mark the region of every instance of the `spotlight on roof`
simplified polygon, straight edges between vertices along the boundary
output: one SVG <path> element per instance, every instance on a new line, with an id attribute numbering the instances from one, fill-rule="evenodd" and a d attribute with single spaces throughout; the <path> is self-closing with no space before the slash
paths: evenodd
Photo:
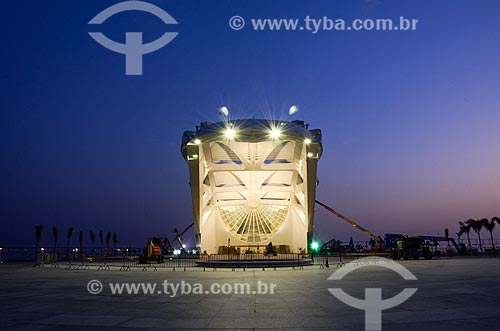
<path id="1" fill-rule="evenodd" d="M 306 145 L 311 143 L 311 139 L 307 138 L 306 139 L 305 137 L 304 142 Z"/>
<path id="2" fill-rule="evenodd" d="M 275 138 L 279 138 L 281 134 L 281 130 L 280 130 L 276 128 L 275 128 L 271 130 L 270 135 L 271 137 L 277 139 Z"/>
<path id="3" fill-rule="evenodd" d="M 298 106 L 294 105 L 292 105 L 291 107 L 290 105 L 289 111 L 289 115 L 292 115 L 299 111 L 299 110 Z"/>
<path id="4" fill-rule="evenodd" d="M 234 138 L 236 133 L 234 129 L 230 128 L 228 128 L 225 130 L 225 134 L 226 138 L 231 139 L 233 139 Z"/>
<path id="5" fill-rule="evenodd" d="M 195 139 L 194 142 L 197 146 L 198 145 L 201 143 L 201 140 L 199 139 Z"/>
<path id="6" fill-rule="evenodd" d="M 219 109 L 219 111 L 222 115 L 227 117 L 229 115 L 229 111 L 227 106 L 221 106 Z"/>

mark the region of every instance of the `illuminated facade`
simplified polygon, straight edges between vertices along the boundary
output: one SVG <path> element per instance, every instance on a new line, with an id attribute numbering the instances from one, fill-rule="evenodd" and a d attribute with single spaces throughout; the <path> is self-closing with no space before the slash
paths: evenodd
<path id="1" fill-rule="evenodd" d="M 204 122 L 193 131 L 184 131 L 181 150 L 189 168 L 196 244 L 199 249 L 210 254 L 219 253 L 229 246 L 242 252 L 249 251 L 261 251 L 270 241 L 282 252 L 295 252 L 306 251 L 312 238 L 314 222 L 314 209 L 317 180 L 317 163 L 322 153 L 321 130 L 308 130 L 308 126 L 301 121 L 287 122 L 249 119 L 216 123 Z"/>

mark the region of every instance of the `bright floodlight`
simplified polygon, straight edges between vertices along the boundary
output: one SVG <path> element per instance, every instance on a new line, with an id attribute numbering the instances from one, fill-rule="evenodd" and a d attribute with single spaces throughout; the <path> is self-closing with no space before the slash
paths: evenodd
<path id="1" fill-rule="evenodd" d="M 219 112 L 223 115 L 227 117 L 229 115 L 229 111 L 227 106 L 221 106 L 219 110 Z"/>
<path id="2" fill-rule="evenodd" d="M 281 134 L 281 131 L 279 129 L 275 128 L 273 129 L 272 129 L 270 134 L 272 138 L 279 138 Z"/>
<path id="3" fill-rule="evenodd" d="M 306 144 L 310 144 L 311 143 L 311 139 L 307 138 L 305 138 L 304 143 Z"/>
<path id="4" fill-rule="evenodd" d="M 194 142 L 197 146 L 198 145 L 201 143 L 201 140 L 199 139 L 195 139 Z"/>
<path id="5" fill-rule="evenodd" d="M 299 110 L 298 106 L 294 105 L 292 105 L 289 109 L 289 115 L 293 115 L 294 114 Z"/>
<path id="6" fill-rule="evenodd" d="M 230 128 L 228 128 L 227 130 L 226 128 L 225 134 L 226 138 L 231 139 L 233 139 L 235 137 L 235 133 L 234 129 Z"/>
<path id="7" fill-rule="evenodd" d="M 311 244 L 311 248 L 312 250 L 317 251 L 319 248 L 319 243 L 315 241 L 314 240 Z"/>

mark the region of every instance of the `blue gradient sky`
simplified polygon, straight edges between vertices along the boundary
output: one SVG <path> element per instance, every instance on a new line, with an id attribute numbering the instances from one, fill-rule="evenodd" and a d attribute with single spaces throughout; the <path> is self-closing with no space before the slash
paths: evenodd
<path id="1" fill-rule="evenodd" d="M 446 226 L 454 234 L 457 221 L 500 215 L 500 5 L 499 1 L 153 1 L 167 11 L 181 24 L 167 27 L 148 13 L 131 12 L 113 16 L 101 28 L 112 40 L 123 41 L 125 31 L 143 31 L 146 42 L 156 39 L 165 31 L 179 31 L 179 36 L 162 50 L 144 56 L 144 76 L 124 76 L 124 56 L 102 48 L 87 35 L 95 30 L 86 23 L 104 8 L 119 1 L 86 0 L 50 1 L 8 1 L 1 7 L 0 133 L 1 167 L 0 204 L 0 245 L 32 245 L 34 224 L 45 224 L 44 243 L 50 243 L 50 227 L 55 225 L 64 233 L 68 227 L 118 232 L 121 244 L 142 245 L 148 236 L 170 234 L 173 227 L 192 223 L 187 167 L 179 152 L 182 131 L 194 128 L 201 120 L 218 120 L 217 107 L 227 103 L 234 117 L 284 117 L 290 105 L 297 104 L 301 110 L 293 119 L 303 119 L 324 132 L 324 155 L 319 166 L 318 198 L 377 233 L 397 232 L 441 235 Z M 227 20 L 235 14 L 247 18 L 295 18 L 328 16 L 332 18 L 418 18 L 418 31 L 411 32 L 287 32 L 232 31 Z M 315 228 L 321 239 L 367 239 L 318 208 Z"/>

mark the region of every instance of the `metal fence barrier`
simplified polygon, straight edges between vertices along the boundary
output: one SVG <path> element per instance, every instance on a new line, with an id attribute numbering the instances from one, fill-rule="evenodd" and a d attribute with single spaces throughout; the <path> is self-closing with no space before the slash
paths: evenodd
<path id="1" fill-rule="evenodd" d="M 311 255 L 295 254 L 282 254 L 272 255 L 256 254 L 204 255 L 181 255 L 163 256 L 160 263 L 158 259 L 143 259 L 138 255 L 120 254 L 122 255 L 102 255 L 96 254 L 78 255 L 70 254 L 69 256 L 45 253 L 41 253 L 37 255 L 36 265 L 42 267 L 62 268 L 70 270 L 85 270 L 89 269 L 98 270 L 114 270 L 127 271 L 139 269 L 143 271 L 153 270 L 153 271 L 169 269 L 173 271 L 180 270 L 185 271 L 190 268 L 203 268 L 204 271 L 208 268 L 229 268 L 233 270 L 240 269 L 245 270 L 248 268 L 260 268 L 264 269 L 269 268 L 289 267 L 302 269 L 305 266 L 314 264 L 314 260 Z"/>

